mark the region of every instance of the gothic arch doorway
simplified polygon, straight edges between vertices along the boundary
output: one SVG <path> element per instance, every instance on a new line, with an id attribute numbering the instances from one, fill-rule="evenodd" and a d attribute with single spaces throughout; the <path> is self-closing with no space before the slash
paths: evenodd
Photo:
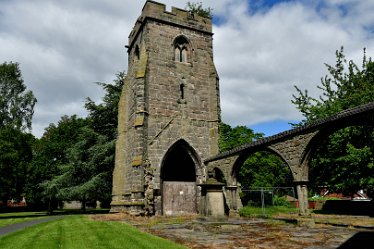
<path id="1" fill-rule="evenodd" d="M 164 215 L 171 215 L 192 214 L 197 213 L 196 174 L 198 166 L 198 161 L 195 151 L 184 140 L 180 140 L 172 146 L 166 154 L 163 161 L 161 169 L 162 189 L 162 210 Z"/>

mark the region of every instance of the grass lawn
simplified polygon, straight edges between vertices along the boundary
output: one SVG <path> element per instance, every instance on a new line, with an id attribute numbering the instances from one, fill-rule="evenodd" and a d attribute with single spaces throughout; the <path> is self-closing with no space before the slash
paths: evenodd
<path id="1" fill-rule="evenodd" d="M 46 217 L 46 212 L 16 212 L 12 213 L 0 213 L 0 227 L 22 222 L 32 220 L 41 218 Z"/>
<path id="2" fill-rule="evenodd" d="M 240 216 L 247 217 L 261 217 L 266 216 L 266 217 L 282 213 L 298 213 L 300 209 L 282 206 L 270 206 L 263 209 L 260 207 L 246 206 L 239 210 Z"/>
<path id="3" fill-rule="evenodd" d="M 135 249 L 140 249 L 144 248 L 151 249 L 166 249 L 171 248 L 176 249 L 185 247 L 164 239 L 142 232 L 128 224 L 119 222 L 107 221 L 97 221 L 91 220 L 87 215 L 76 215 L 72 216 L 67 216 L 62 219 L 44 223 L 1 237 L 0 238 L 0 248 L 6 248 L 19 249 L 24 248 L 33 249 L 49 249 L 53 248 L 80 249 L 92 249 L 97 248 L 104 249 L 108 248 Z"/>

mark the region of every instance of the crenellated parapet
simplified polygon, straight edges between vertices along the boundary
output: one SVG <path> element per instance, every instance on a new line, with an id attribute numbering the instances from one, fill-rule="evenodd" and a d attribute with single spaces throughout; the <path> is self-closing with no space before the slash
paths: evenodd
<path id="1" fill-rule="evenodd" d="M 172 7 L 170 12 L 166 10 L 166 5 L 164 4 L 148 0 L 145 4 L 142 10 L 142 14 L 140 16 L 137 20 L 132 31 L 129 36 L 129 41 L 128 45 L 130 49 L 133 46 L 134 42 L 142 29 L 143 25 L 145 25 L 148 20 L 154 20 L 173 26 L 178 26 L 207 33 L 211 35 L 212 33 L 212 22 L 211 18 L 203 17 L 198 15 L 194 15 L 188 11 L 180 8 Z"/>

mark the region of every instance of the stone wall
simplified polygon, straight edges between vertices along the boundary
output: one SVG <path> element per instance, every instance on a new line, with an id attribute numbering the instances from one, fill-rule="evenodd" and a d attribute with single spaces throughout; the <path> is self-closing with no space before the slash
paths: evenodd
<path id="1" fill-rule="evenodd" d="M 205 170 L 203 160 L 218 153 L 218 126 L 220 118 L 218 77 L 213 61 L 211 23 L 210 19 L 197 16 L 191 17 L 187 11 L 173 8 L 171 12 L 166 12 L 164 5 L 148 0 L 143 9 L 142 15 L 138 19 L 129 38 L 128 54 L 129 66 L 125 83 L 119 106 L 119 115 L 118 138 L 116 152 L 116 161 L 113 179 L 113 192 L 112 211 L 123 211 L 135 213 L 144 213 L 144 210 L 154 210 L 157 214 L 161 214 L 161 168 L 164 157 L 173 144 L 182 139 L 191 147 L 197 158 L 196 169 L 196 182 L 201 184 L 205 179 Z M 183 62 L 175 61 L 175 43 L 179 36 L 187 41 L 187 60 Z M 148 202 L 155 206 L 149 209 Z"/>

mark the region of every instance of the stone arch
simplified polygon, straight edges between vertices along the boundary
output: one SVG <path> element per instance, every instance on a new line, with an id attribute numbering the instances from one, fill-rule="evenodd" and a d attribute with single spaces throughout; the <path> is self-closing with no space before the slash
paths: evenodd
<path id="1" fill-rule="evenodd" d="M 216 167 L 214 167 L 213 170 L 214 177 L 218 182 L 226 184 L 227 182 L 226 178 L 223 172 L 220 168 Z"/>
<path id="2" fill-rule="evenodd" d="M 340 122 L 327 125 L 318 130 L 310 140 L 307 145 L 304 153 L 301 159 L 300 166 L 306 168 L 307 174 L 307 179 L 309 183 L 310 179 L 310 162 L 314 157 L 316 152 L 320 146 L 324 143 L 328 141 L 329 137 L 337 132 L 341 131 L 343 129 L 351 127 L 373 127 L 374 123 L 367 120 L 359 119 L 352 119 L 345 122 Z M 317 175 L 321 173 L 318 171 Z"/>
<path id="3" fill-rule="evenodd" d="M 161 164 L 160 177 L 161 177 L 162 209 L 163 214 L 168 215 L 172 215 L 197 213 L 197 199 L 198 193 L 196 184 L 199 174 L 201 174 L 200 159 L 194 149 L 185 140 L 180 139 L 171 146 L 165 154 Z"/>
<path id="4" fill-rule="evenodd" d="M 165 170 L 164 165 L 165 167 L 166 160 L 176 148 L 182 149 L 183 148 L 188 155 L 189 155 L 192 160 L 194 164 L 194 168 L 196 177 L 201 175 L 202 173 L 201 163 L 201 159 L 200 157 L 194 148 L 184 139 L 179 139 L 173 143 L 172 144 L 166 152 L 163 157 L 161 161 L 161 165 L 160 172 L 161 179 L 163 179 L 163 170 Z"/>
<path id="5" fill-rule="evenodd" d="M 187 37 L 183 35 L 180 35 L 175 38 L 173 43 L 174 53 L 174 59 L 176 62 L 187 63 L 191 61 L 192 49 L 191 43 Z"/>
<path id="6" fill-rule="evenodd" d="M 268 146 L 265 146 L 260 149 L 251 150 L 245 150 L 240 153 L 233 161 L 229 177 L 229 181 L 226 187 L 226 196 L 228 196 L 228 202 L 227 204 L 230 209 L 230 212 L 236 213 L 243 205 L 242 201 L 242 197 L 240 194 L 242 190 L 242 186 L 239 183 L 237 175 L 246 160 L 253 154 L 257 152 L 268 152 L 273 154 L 280 158 L 284 165 L 288 169 L 289 173 L 293 177 L 292 169 L 282 153 L 275 149 Z"/>
<path id="7" fill-rule="evenodd" d="M 292 173 L 293 171 L 291 167 L 285 158 L 285 156 L 277 150 L 276 149 L 269 146 L 265 147 L 261 150 L 253 150 L 243 151 L 238 157 L 233 164 L 231 171 L 230 179 L 232 185 L 237 185 L 237 177 L 236 175 L 239 170 L 243 165 L 244 163 L 248 158 L 248 157 L 257 152 L 265 151 L 268 152 L 272 153 L 279 157 L 285 165 L 289 168 Z"/>
<path id="8" fill-rule="evenodd" d="M 301 158 L 300 157 L 300 162 L 299 162 L 295 165 L 293 165 L 291 164 L 292 158 L 287 152 L 283 152 L 279 150 L 276 147 L 278 146 L 269 146 L 268 145 L 267 150 L 272 152 L 281 158 L 284 163 L 285 163 L 292 173 L 293 181 L 295 181 L 297 180 L 297 176 L 295 175 L 299 172 L 296 172 L 295 167 L 295 166 L 299 166 L 299 163 L 301 166 L 301 162 L 304 161 L 304 158 L 307 153 L 305 149 L 302 154 L 303 154 Z"/>

